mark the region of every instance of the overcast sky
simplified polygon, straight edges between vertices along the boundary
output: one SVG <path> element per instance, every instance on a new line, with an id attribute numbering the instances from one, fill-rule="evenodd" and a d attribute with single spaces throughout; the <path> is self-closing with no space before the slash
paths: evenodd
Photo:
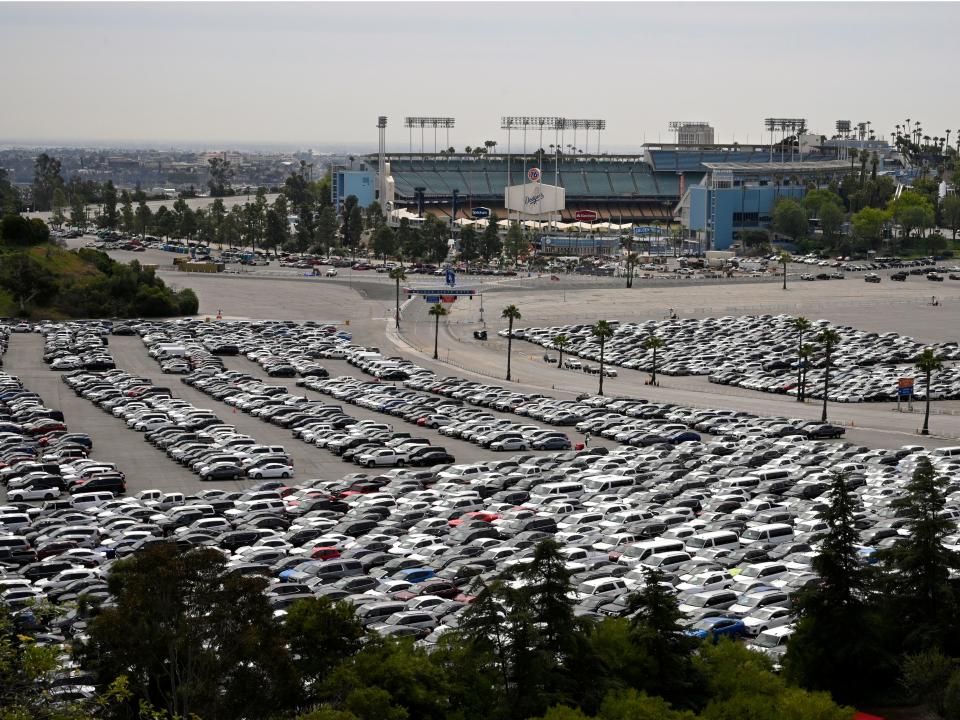
<path id="1" fill-rule="evenodd" d="M 455 116 L 451 142 L 459 149 L 491 138 L 505 146 L 501 115 L 547 115 L 607 119 L 600 150 L 635 148 L 645 141 L 669 141 L 669 120 L 707 120 L 717 128 L 717 141 L 758 141 L 767 116 L 805 117 L 813 130 L 829 135 L 837 118 L 871 122 L 884 135 L 905 118 L 919 119 L 930 136 L 960 129 L 960 95 L 955 78 L 960 59 L 960 4 L 881 3 L 389 3 L 191 4 L 0 3 L 0 58 L 5 102 L 0 115 L 0 141 L 194 143 L 223 147 L 235 143 L 313 147 L 335 144 L 376 145 L 376 116 L 389 116 L 388 146 L 398 150 L 408 147 L 404 115 Z"/>

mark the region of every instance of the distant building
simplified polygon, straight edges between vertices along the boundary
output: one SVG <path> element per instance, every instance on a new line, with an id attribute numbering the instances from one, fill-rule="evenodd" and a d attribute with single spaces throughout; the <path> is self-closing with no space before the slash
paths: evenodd
<path id="1" fill-rule="evenodd" d="M 361 164 L 358 170 L 351 169 L 341 166 L 334 166 L 331 170 L 331 197 L 333 205 L 337 212 L 341 210 L 344 202 L 348 196 L 353 195 L 357 197 L 359 205 L 364 209 L 376 200 L 376 174 L 375 170 L 367 168 L 365 164 Z"/>
<path id="2" fill-rule="evenodd" d="M 800 201 L 805 196 L 808 184 L 825 188 L 832 180 L 841 178 L 850 171 L 850 163 L 843 161 L 823 161 L 742 163 L 736 162 L 703 162 L 708 172 L 698 184 L 687 188 L 675 211 L 688 237 L 698 239 L 705 250 L 727 250 L 739 241 L 741 233 L 748 230 L 767 230 L 770 225 L 774 206 L 779 199 L 790 198 Z"/>
<path id="3" fill-rule="evenodd" d="M 677 131 L 677 141 L 680 146 L 693 146 L 714 145 L 714 128 L 707 123 L 685 123 L 680 126 Z"/>

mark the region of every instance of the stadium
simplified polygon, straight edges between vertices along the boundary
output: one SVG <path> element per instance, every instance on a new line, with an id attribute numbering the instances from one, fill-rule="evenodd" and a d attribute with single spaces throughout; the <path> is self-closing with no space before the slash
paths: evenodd
<path id="1" fill-rule="evenodd" d="M 726 249 L 736 244 L 742 231 L 768 227 L 773 206 L 779 197 L 802 198 L 808 188 L 836 181 L 850 169 L 844 156 L 846 138 L 831 145 L 821 136 L 803 132 L 804 119 L 767 119 L 771 131 L 770 144 L 714 144 L 712 128 L 707 124 L 671 123 L 682 143 L 645 143 L 638 154 L 599 153 L 599 133 L 606 121 L 531 117 L 503 118 L 502 127 L 508 131 L 507 153 L 489 152 L 498 145 L 489 140 L 485 147 L 456 153 L 452 147 L 434 152 L 413 149 L 412 128 L 453 128 L 453 118 L 406 118 L 411 137 L 409 152 L 386 152 L 386 118 L 381 116 L 379 152 L 366 157 L 369 179 L 376 177 L 376 195 L 395 221 L 405 217 L 415 221 L 429 214 L 455 225 L 486 224 L 486 218 L 494 215 L 505 224 L 508 218 L 551 231 L 577 231 L 595 234 L 630 232 L 659 235 L 668 224 L 678 228 L 683 240 L 694 242 L 701 249 Z M 596 129 L 595 153 L 563 143 L 559 133 L 572 126 Z M 546 193 L 548 208 L 530 210 L 522 203 L 535 201 L 539 193 Z M 543 128 L 557 132 L 557 143 L 544 146 Z M 539 129 L 539 149 L 530 152 L 526 131 L 533 137 Z M 510 153 L 510 131 L 524 138 Z M 885 142 L 880 143 L 881 158 L 888 154 Z M 510 192 L 523 202 L 510 204 Z M 783 134 L 778 143 L 774 136 L 776 130 Z"/>

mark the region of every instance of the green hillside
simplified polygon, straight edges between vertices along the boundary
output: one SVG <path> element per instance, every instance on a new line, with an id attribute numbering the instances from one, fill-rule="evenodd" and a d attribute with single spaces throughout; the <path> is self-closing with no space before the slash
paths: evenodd
<path id="1" fill-rule="evenodd" d="M 189 288 L 178 292 L 167 287 L 152 269 L 145 269 L 136 260 L 126 264 L 114 261 L 102 252 L 87 249 L 67 250 L 53 244 L 48 243 L 29 247 L 6 247 L 0 250 L 0 315 L 45 319 L 116 317 L 164 317 L 196 314 L 198 304 L 196 296 Z"/>

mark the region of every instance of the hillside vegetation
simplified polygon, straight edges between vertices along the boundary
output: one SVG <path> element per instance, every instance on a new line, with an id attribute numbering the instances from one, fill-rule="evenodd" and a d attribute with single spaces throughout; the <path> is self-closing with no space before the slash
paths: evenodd
<path id="1" fill-rule="evenodd" d="M 102 252 L 86 249 L 69 251 L 49 243 L 23 247 L 4 243 L 0 248 L 0 315 L 40 319 L 116 317 L 161 317 L 196 314 L 198 306 L 197 296 L 189 289 L 175 291 L 167 287 L 151 268 L 145 268 L 136 261 L 125 264 L 114 261 Z"/>

